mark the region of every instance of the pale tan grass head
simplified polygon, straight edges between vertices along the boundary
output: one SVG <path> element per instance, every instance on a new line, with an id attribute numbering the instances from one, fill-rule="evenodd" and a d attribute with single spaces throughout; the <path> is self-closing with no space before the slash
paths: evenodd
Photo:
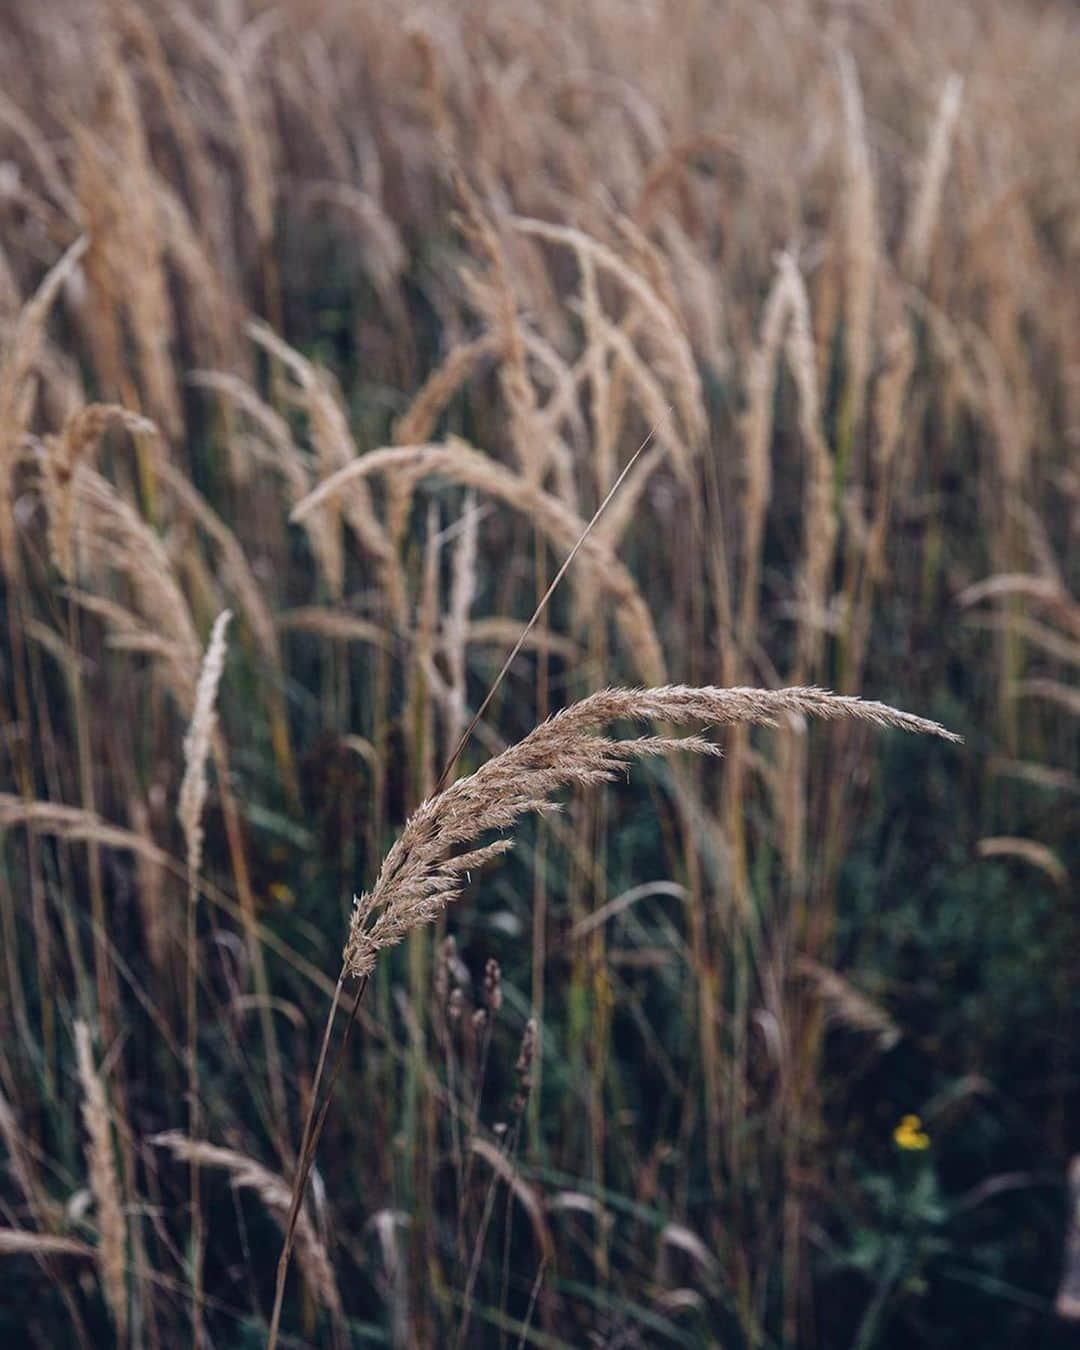
<path id="1" fill-rule="evenodd" d="M 79 408 L 69 416 L 59 437 L 46 437 L 42 463 L 44 495 L 47 513 L 49 549 L 54 563 L 65 581 L 72 582 L 75 578 L 75 476 L 80 463 L 90 463 L 102 438 L 111 426 L 122 426 L 133 435 L 155 434 L 156 429 L 152 423 L 127 409 L 115 404 L 90 404 Z"/>
<path id="2" fill-rule="evenodd" d="M 570 786 L 588 787 L 612 780 L 639 759 L 681 751 L 710 755 L 721 753 L 718 745 L 701 737 L 650 736 L 618 741 L 594 733 L 615 721 L 655 721 L 671 726 L 779 725 L 786 717 L 853 718 L 876 724 L 959 739 L 938 724 L 882 705 L 813 688 L 770 690 L 732 688 L 667 686 L 653 689 L 605 689 L 561 711 L 477 770 L 424 802 L 411 817 L 385 859 L 373 889 L 356 900 L 343 958 L 348 973 L 361 977 L 371 974 L 379 951 L 400 941 L 412 929 L 433 920 L 461 894 L 470 872 L 513 847 L 512 837 L 479 843 L 487 831 L 512 829 L 526 814 L 553 810 L 552 795 Z"/>
<path id="3" fill-rule="evenodd" d="M 201 867 L 203 840 L 202 816 L 207 794 L 206 762 L 209 755 L 217 719 L 215 708 L 218 687 L 224 668 L 226 653 L 225 633 L 232 613 L 225 609 L 215 621 L 196 689 L 193 715 L 184 742 L 184 757 L 185 769 L 178 802 L 178 815 L 185 837 L 188 867 L 192 876 L 197 875 Z"/>
<path id="4" fill-rule="evenodd" d="M 104 1083 L 94 1063 L 90 1032 L 85 1022 L 75 1021 L 75 1038 L 78 1072 L 83 1095 L 82 1114 L 88 1137 L 87 1158 L 90 1183 L 96 1205 L 98 1234 L 97 1256 L 105 1298 L 121 1342 L 126 1338 L 128 1315 L 126 1283 L 126 1253 L 127 1233 L 112 1138 L 111 1116 Z"/>

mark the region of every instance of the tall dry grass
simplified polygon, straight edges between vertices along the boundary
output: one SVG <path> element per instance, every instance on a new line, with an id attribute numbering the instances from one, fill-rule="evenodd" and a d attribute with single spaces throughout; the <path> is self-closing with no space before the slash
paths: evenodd
<path id="1" fill-rule="evenodd" d="M 1010 915 L 1051 901 L 1053 1068 L 1016 1110 L 1057 1166 L 1075 1105 L 1066 972 L 1076 934 L 1063 900 L 1075 871 L 1079 339 L 1074 13 L 1055 0 L 697 6 L 431 4 L 405 15 L 383 1 L 48 0 L 0 18 L 0 565 L 6 621 L 0 656 L 2 1270 L 15 1319 L 40 1341 L 239 1344 L 280 1323 L 308 1343 L 379 1335 L 396 1343 L 852 1343 L 887 1312 L 910 1338 L 916 1283 L 838 1298 L 823 1250 L 865 1202 L 850 1158 L 874 1145 L 908 1053 L 934 1059 L 907 976 L 865 971 L 890 917 L 909 904 L 908 943 L 934 924 L 932 897 L 1015 887 Z M 971 749 L 867 743 L 868 722 L 898 723 L 882 697 L 964 731 Z M 304 1278 L 273 1289 L 282 1230 Z M 639 740 L 600 734 L 626 720 L 657 724 Z M 982 1042 L 963 1058 L 964 1074 L 993 1073 Z M 94 1213 L 69 1200 L 88 1172 Z M 597 790 L 644 758 L 628 789 Z M 251 1207 L 201 1172 L 225 1171 Z M 339 1002 L 355 1014 L 319 1039 Z"/>

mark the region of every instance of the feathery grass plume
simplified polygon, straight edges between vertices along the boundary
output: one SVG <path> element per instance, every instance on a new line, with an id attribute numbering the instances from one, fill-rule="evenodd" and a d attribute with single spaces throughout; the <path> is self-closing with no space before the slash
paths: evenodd
<path id="1" fill-rule="evenodd" d="M 488 274 L 482 278 L 471 269 L 462 269 L 462 279 L 471 298 L 491 325 L 499 344 L 498 380 L 509 412 L 510 440 L 520 472 L 531 482 L 539 481 L 543 458 L 536 427 L 537 419 L 536 393 L 528 372 L 526 354 L 517 317 L 517 303 L 504 250 L 496 230 L 463 172 L 455 166 L 450 176 L 462 208 L 458 221 L 467 239 L 488 265 Z"/>
<path id="2" fill-rule="evenodd" d="M 28 115 L 21 110 L 6 94 L 0 91 L 0 126 L 15 135 L 27 153 L 36 172 L 49 196 L 58 204 L 73 223 L 79 219 L 78 205 L 71 191 L 64 172 L 47 138 Z"/>
<path id="3" fill-rule="evenodd" d="M 200 361 L 215 365 L 226 364 L 240 345 L 241 315 L 237 299 L 224 284 L 207 244 L 178 196 L 163 179 L 155 177 L 153 181 L 158 226 L 164 251 L 186 286 L 187 302 L 184 309 L 184 318 L 191 328 L 192 344 Z M 208 211 L 197 218 L 204 230 L 212 213 Z"/>
<path id="4" fill-rule="evenodd" d="M 490 616 L 472 621 L 468 624 L 467 637 L 467 646 L 496 646 L 507 650 L 521 637 L 521 621 L 497 616 Z M 522 650 L 543 652 L 570 661 L 580 659 L 581 649 L 575 641 L 548 629 L 536 627 L 529 631 L 522 644 Z"/>
<path id="5" fill-rule="evenodd" d="M 1045 789 L 1071 793 L 1080 795 L 1080 777 L 1069 770 L 1039 763 L 1035 761 L 994 758 L 989 761 L 990 772 L 996 777 L 1001 776 L 1014 778 Z"/>
<path id="6" fill-rule="evenodd" d="M 192 201 L 192 219 L 201 231 L 208 232 L 215 219 L 214 170 L 195 123 L 190 106 L 186 104 L 170 65 L 165 43 L 151 18 L 135 0 L 110 0 L 111 19 L 127 53 L 137 53 L 141 59 L 139 73 L 148 78 L 158 95 L 158 105 L 164 114 L 176 144 L 184 181 Z M 200 302 L 212 304 L 216 298 L 209 292 L 200 296 Z"/>
<path id="7" fill-rule="evenodd" d="M 11 331 L 0 361 L 0 562 L 7 577 L 13 577 L 16 564 L 14 518 L 9 500 L 19 443 L 30 417 L 34 389 L 32 377 L 43 348 L 46 318 L 62 286 L 72 274 L 89 243 L 84 235 L 75 241 L 46 275 L 33 296 L 23 307 Z"/>
<path id="8" fill-rule="evenodd" d="M 168 12 L 169 23 L 190 49 L 212 72 L 217 81 L 222 99 L 232 119 L 232 126 L 227 129 L 235 138 L 238 159 L 245 186 L 244 201 L 260 247 L 264 249 L 272 237 L 274 225 L 275 184 L 271 149 L 263 130 L 268 124 L 256 106 L 256 89 L 251 66 L 255 51 L 241 41 L 235 51 L 229 51 L 213 27 L 203 22 L 187 6 L 170 6 Z"/>
<path id="9" fill-rule="evenodd" d="M 613 740 L 592 733 L 616 721 L 657 721 L 674 726 L 696 723 L 709 727 L 740 725 L 776 726 L 785 715 L 810 716 L 831 720 L 848 717 L 956 740 L 960 739 L 940 725 L 880 704 L 832 694 L 813 687 L 771 690 L 675 686 L 646 689 L 605 689 L 559 712 L 520 741 L 425 802 L 415 811 L 385 858 L 373 889 L 356 900 L 343 957 L 348 974 L 361 977 L 372 973 L 379 951 L 400 941 L 411 929 L 435 919 L 461 893 L 470 872 L 514 846 L 510 837 L 482 845 L 477 842 L 486 831 L 511 829 L 525 814 L 552 809 L 551 795 L 568 786 L 591 786 L 614 779 L 638 759 L 681 751 L 702 754 L 720 754 L 718 745 L 701 737 L 648 736 L 629 740 Z"/>
<path id="10" fill-rule="evenodd" d="M 870 580 L 876 583 L 883 574 L 888 525 L 895 491 L 904 466 L 896 463 L 905 421 L 903 413 L 916 362 L 916 348 L 910 324 L 902 319 L 893 324 L 884 345 L 882 370 L 875 384 L 874 399 L 874 458 L 877 477 L 876 495 L 867 545 L 867 567 Z"/>
<path id="11" fill-rule="evenodd" d="M 357 459 L 357 449 L 350 433 L 345 415 L 333 390 L 328 376 L 282 340 L 265 324 L 253 322 L 248 325 L 249 336 L 270 355 L 280 361 L 293 377 L 295 384 L 288 388 L 288 398 L 307 415 L 311 439 L 317 454 L 320 474 L 335 478 Z M 353 482 L 339 509 L 360 545 L 375 558 L 390 610 L 396 620 L 403 623 L 407 608 L 404 578 L 392 535 L 377 518 L 366 482 Z M 292 519 L 298 519 L 295 508 Z"/>
<path id="12" fill-rule="evenodd" d="M 426 527 L 415 614 L 412 632 L 412 656 L 407 675 L 406 704 L 411 710 L 416 768 L 415 779 L 417 795 L 422 797 L 431 793 L 438 774 L 435 734 L 435 704 L 448 708 L 449 693 L 446 683 L 434 660 L 438 640 L 440 561 L 443 539 L 438 527 L 438 508 L 433 501 L 428 503 Z"/>
<path id="13" fill-rule="evenodd" d="M 478 338 L 457 344 L 450 348 L 439 366 L 434 369 L 414 396 L 408 408 L 394 424 L 393 437 L 395 444 L 407 445 L 425 442 L 431 437 L 439 417 L 449 401 L 484 362 L 496 354 L 500 348 L 500 337 L 496 334 L 485 334 Z"/>
<path id="14" fill-rule="evenodd" d="M 637 395 L 642 414 L 647 422 L 660 427 L 656 439 L 671 456 L 675 470 L 686 485 L 693 484 L 692 471 L 693 448 L 686 442 L 672 415 L 673 406 L 649 363 L 640 355 L 630 337 L 630 323 L 613 324 L 599 310 L 594 318 L 597 346 L 607 346 L 614 357 L 616 374 L 625 377 Z M 600 479 L 601 491 L 609 487 L 617 474 L 612 463 L 610 476 Z M 630 493 L 625 487 L 619 498 L 625 502 Z M 631 496 L 635 502 L 641 490 Z"/>
<path id="15" fill-rule="evenodd" d="M 994 631 L 1006 632 L 1024 638 L 1027 642 L 1059 661 L 1080 667 L 1080 643 L 1053 628 L 1023 614 L 1008 610 L 973 614 L 965 621 L 970 625 Z"/>
<path id="16" fill-rule="evenodd" d="M 799 266 L 790 252 L 783 252 L 778 259 L 778 276 L 782 278 L 787 297 L 788 317 L 785 350 L 798 395 L 798 419 L 807 465 L 804 475 L 803 556 L 797 581 L 799 616 L 794 664 L 790 678 L 799 683 L 816 676 L 824 640 L 824 618 L 828 603 L 828 585 L 837 528 L 832 457 L 822 429 L 821 408 L 809 299 Z M 791 723 L 780 740 L 777 779 L 781 850 L 789 877 L 800 887 L 804 879 L 808 754 L 804 723 L 800 719 Z"/>
<path id="17" fill-rule="evenodd" d="M 99 65 L 98 122 L 109 141 L 99 147 L 116 206 L 111 222 L 111 238 L 105 242 L 105 265 L 114 269 L 113 293 L 120 297 L 134 341 L 135 355 L 148 410 L 171 436 L 180 430 L 181 416 L 171 349 L 175 324 L 164 261 L 164 246 L 160 235 L 153 166 L 132 67 L 122 58 L 114 14 L 96 28 Z"/>
<path id="18" fill-rule="evenodd" d="M 756 630 L 762 540 L 772 483 L 771 450 L 778 355 L 791 312 L 791 275 L 789 270 L 778 269 L 766 299 L 758 342 L 751 356 L 746 377 L 748 402 L 743 418 L 745 482 L 741 596 L 738 615 L 738 641 L 744 656 Z"/>
<path id="19" fill-rule="evenodd" d="M 240 542 L 233 531 L 222 519 L 190 481 L 169 459 L 166 444 L 159 439 L 155 466 L 157 472 L 181 506 L 202 528 L 218 550 L 221 562 L 220 574 L 224 584 L 233 590 L 264 658 L 278 680 L 283 679 L 281 657 L 274 621 Z"/>
<path id="20" fill-rule="evenodd" d="M 790 253 L 781 254 L 779 271 L 786 277 L 790 308 L 790 318 L 786 344 L 787 357 L 798 392 L 800 430 L 808 459 L 803 539 L 804 554 L 800 582 L 800 601 L 809 614 L 800 627 L 796 679 L 813 678 L 820 652 L 822 631 L 819 617 L 827 605 L 827 583 L 837 528 L 834 497 L 833 460 L 822 429 L 821 404 L 815 359 L 808 293 L 798 266 Z"/>
<path id="21" fill-rule="evenodd" d="M 291 1187 L 284 1179 L 252 1158 L 233 1150 L 190 1138 L 177 1131 L 168 1131 L 154 1136 L 150 1142 L 168 1149 L 177 1160 L 227 1171 L 234 1186 L 255 1192 L 276 1221 L 283 1226 L 288 1215 L 291 1198 Z M 337 1319 L 343 1316 L 341 1301 L 329 1255 L 306 1206 L 301 1208 L 296 1225 L 296 1249 L 302 1272 L 313 1297 Z"/>
<path id="22" fill-rule="evenodd" d="M 69 583 L 75 578 L 75 476 L 79 464 L 87 462 L 110 425 L 121 425 L 134 435 L 157 433 L 153 423 L 123 407 L 113 404 L 90 404 L 76 410 L 69 416 L 59 437 L 46 437 L 42 468 L 50 555 L 61 576 Z"/>
<path id="23" fill-rule="evenodd" d="M 330 207 L 346 212 L 359 230 L 361 246 L 358 250 L 362 264 L 385 307 L 397 318 L 404 317 L 399 294 L 399 287 L 408 259 L 405 247 L 398 229 L 374 196 L 352 183 L 329 181 L 310 183 L 303 195 L 303 205 L 314 208 Z"/>
<path id="24" fill-rule="evenodd" d="M 120 1342 L 126 1338 L 128 1315 L 125 1269 L 126 1265 L 126 1229 L 112 1140 L 111 1119 L 104 1084 L 95 1067 L 89 1029 L 85 1022 L 76 1021 L 74 1026 L 78 1073 L 83 1093 L 82 1114 L 88 1137 L 87 1161 L 90 1183 L 96 1204 L 98 1235 L 97 1256 L 103 1290 Z"/>
<path id="25" fill-rule="evenodd" d="M 216 722 L 215 701 L 226 658 L 225 634 L 232 613 L 224 609 L 214 624 L 196 687 L 191 720 L 183 742 L 185 768 L 179 796 L 178 815 L 185 838 L 187 857 L 188 889 L 185 944 L 185 992 L 186 1026 L 185 1055 L 187 1080 L 189 1134 L 196 1139 L 200 1132 L 199 1087 L 196 958 L 198 894 L 197 879 L 201 866 L 203 842 L 202 814 L 207 794 L 206 762 L 212 747 Z M 200 1194 L 199 1162 L 197 1157 L 191 1159 L 190 1180 L 191 1236 L 191 1310 L 195 1350 L 203 1344 L 202 1309 L 204 1233 Z"/>
<path id="26" fill-rule="evenodd" d="M 436 473 L 456 483 L 492 495 L 522 513 L 561 550 L 576 546 L 587 525 L 557 498 L 453 436 L 444 444 L 379 448 L 355 460 L 326 479 L 293 510 L 291 519 L 301 521 L 352 483 L 376 472 Z M 621 633 L 642 677 L 650 682 L 664 680 L 664 659 L 650 612 L 626 566 L 590 535 L 580 549 L 581 566 L 617 601 L 616 617 Z"/>
<path id="27" fill-rule="evenodd" d="M 188 868 L 195 877 L 201 869 L 203 841 L 202 815 L 207 793 L 206 765 L 216 724 L 215 700 L 226 657 L 226 629 L 232 617 L 231 611 L 225 609 L 215 620 L 196 688 L 193 712 L 184 741 L 184 756 L 185 768 L 179 796 L 178 815 L 185 838 Z"/>
<path id="28" fill-rule="evenodd" d="M 112 571 L 123 573 L 130 582 L 147 631 L 165 638 L 169 658 L 164 663 L 165 678 L 182 708 L 192 709 L 201 648 L 188 603 L 176 577 L 162 539 L 107 480 L 82 462 L 76 466 L 74 479 L 77 538 L 84 556 L 98 566 L 103 574 Z M 141 626 L 130 613 L 122 623 L 120 617 L 127 612 L 111 602 L 73 592 L 78 603 L 100 611 L 111 626 L 120 625 L 120 631 L 130 633 Z"/>
<path id="29" fill-rule="evenodd" d="M 123 324 L 127 301 L 122 288 L 123 263 L 117 261 L 117 253 L 123 258 L 124 250 L 117 237 L 122 231 L 123 202 L 119 192 L 119 174 L 110 170 L 108 146 L 86 126 L 80 125 L 73 129 L 74 184 L 78 197 L 80 222 L 89 242 L 81 273 L 87 300 L 79 316 L 84 329 L 97 383 L 105 396 L 114 399 L 120 396 L 125 374 Z"/>
<path id="30" fill-rule="evenodd" d="M 313 487 L 315 462 L 295 444 L 287 421 L 238 376 L 225 372 L 199 370 L 188 376 L 190 384 L 215 392 L 243 415 L 254 432 L 238 445 L 239 436 L 230 437 L 231 452 L 238 457 L 245 448 L 262 463 L 267 464 L 284 479 L 289 506 L 297 505 Z M 332 597 L 339 600 L 344 587 L 344 553 L 339 514 L 334 508 L 312 516 L 304 524 L 309 544 Z"/>
<path id="31" fill-rule="evenodd" d="M 276 616 L 275 623 L 279 632 L 306 632 L 331 640 L 350 642 L 354 641 L 365 642 L 381 647 L 388 651 L 394 650 L 393 633 L 373 621 L 355 615 L 345 610 L 316 606 L 303 606 L 285 611 Z"/>
<path id="32" fill-rule="evenodd" d="M 34 801 L 0 792 L 0 834 L 16 825 L 26 825 L 38 833 L 74 842 L 90 842 L 122 850 L 129 850 L 153 865 L 162 866 L 167 858 L 166 853 L 141 834 L 109 824 L 92 811 L 47 801 Z"/>
<path id="33" fill-rule="evenodd" d="M 1013 698 L 1028 696 L 1053 703 L 1080 717 L 1080 690 L 1073 685 L 1044 677 L 1013 680 L 1007 688 L 1008 696 Z"/>
<path id="34" fill-rule="evenodd" d="M 926 276 L 934 230 L 937 222 L 945 180 L 948 169 L 953 137 L 961 106 L 963 91 L 963 78 L 951 73 L 943 88 L 922 167 L 917 194 L 903 244 L 904 273 L 916 284 L 922 284 Z"/>
<path id="35" fill-rule="evenodd" d="M 1024 573 L 995 574 L 965 588 L 957 598 L 960 604 L 966 606 L 972 605 L 984 599 L 1011 596 L 1023 596 L 1039 601 L 1055 604 L 1067 601 L 1068 597 L 1060 579 L 1055 577 Z M 1073 621 L 1076 628 L 1080 633 L 1080 608 Z"/>

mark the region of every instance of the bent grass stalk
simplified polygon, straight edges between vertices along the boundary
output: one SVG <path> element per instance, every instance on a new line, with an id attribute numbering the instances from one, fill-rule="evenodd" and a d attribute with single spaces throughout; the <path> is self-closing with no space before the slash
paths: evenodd
<path id="1" fill-rule="evenodd" d="M 400 941 L 412 929 L 435 918 L 460 892 L 470 870 L 513 847 L 506 839 L 448 856 L 448 851 L 491 829 L 508 829 L 525 814 L 552 810 L 551 794 L 566 786 L 605 782 L 638 758 L 684 750 L 701 754 L 719 754 L 717 745 L 700 737 L 644 737 L 620 743 L 588 733 L 615 720 L 661 720 L 673 725 L 775 725 L 782 715 L 814 715 L 826 719 L 849 717 L 960 740 L 942 726 L 889 707 L 812 688 L 775 691 L 664 686 L 654 689 L 602 691 L 556 715 L 474 773 L 445 789 L 449 774 L 554 592 L 600 518 L 653 439 L 658 428 L 655 424 L 627 463 L 567 554 L 446 764 L 432 796 L 417 809 L 385 859 L 372 892 L 361 897 L 355 906 L 315 1070 L 277 1274 L 267 1350 L 276 1349 L 290 1257 L 306 1184 L 357 1013 L 379 950 Z M 357 991 L 321 1109 L 317 1103 L 334 1021 L 347 976 L 359 977 Z M 292 515 L 299 518 L 362 462 L 327 479 Z"/>

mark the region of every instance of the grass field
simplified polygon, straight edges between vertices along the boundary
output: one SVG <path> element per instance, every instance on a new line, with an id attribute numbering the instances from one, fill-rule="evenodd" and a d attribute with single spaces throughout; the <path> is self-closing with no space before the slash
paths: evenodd
<path id="1" fill-rule="evenodd" d="M 1077 1334 L 1058 1295 L 1066 1246 L 1069 1159 L 1080 1150 L 1080 734 L 1080 9 L 1065 0 L 429 0 L 13 0 L 0 14 L 0 1334 L 4 1346 L 391 1347 L 1066 1348 Z"/>

